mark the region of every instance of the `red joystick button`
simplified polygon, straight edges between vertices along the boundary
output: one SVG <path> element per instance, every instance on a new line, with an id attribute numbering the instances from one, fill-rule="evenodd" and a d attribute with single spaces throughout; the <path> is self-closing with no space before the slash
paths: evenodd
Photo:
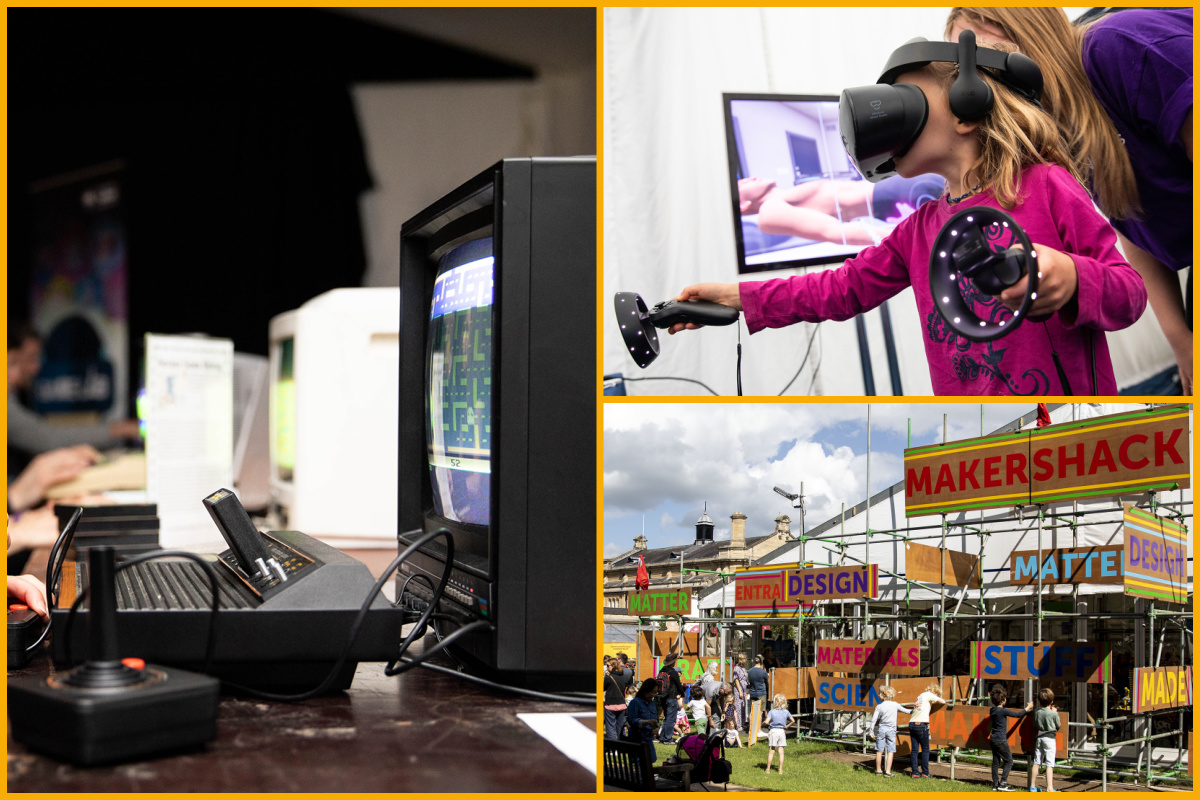
<path id="1" fill-rule="evenodd" d="M 122 658 L 122 664 L 136 670 L 143 670 L 145 667 L 144 659 L 133 657 Z"/>
<path id="2" fill-rule="evenodd" d="M 22 611 L 29 610 L 28 606 L 24 604 L 19 604 L 15 603 L 9 605 L 9 611 Z"/>

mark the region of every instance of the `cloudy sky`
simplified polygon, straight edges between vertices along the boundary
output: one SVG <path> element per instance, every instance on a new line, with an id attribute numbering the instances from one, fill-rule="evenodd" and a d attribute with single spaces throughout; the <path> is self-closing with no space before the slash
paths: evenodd
<path id="1" fill-rule="evenodd" d="M 672 404 L 623 402 L 604 405 L 604 557 L 611 557 L 629 549 L 644 525 L 650 548 L 694 541 L 695 524 L 707 501 L 717 540 L 730 537 L 730 515 L 737 511 L 747 514 L 746 536 L 771 534 L 776 516 L 789 514 L 793 531 L 799 531 L 799 511 L 771 488 L 777 485 L 795 494 L 804 481 L 807 529 L 838 515 L 843 501 L 848 508 L 866 497 L 867 405 L 814 403 L 744 404 L 702 403 Z M 948 442 L 979 435 L 981 404 L 930 403 L 924 404 L 877 403 L 871 406 L 871 492 L 877 492 L 902 479 L 902 457 L 911 418 L 913 447 L 942 441 L 943 413 L 947 414 Z M 983 425 L 988 433 L 1037 408 L 1036 403 L 984 404 Z"/>

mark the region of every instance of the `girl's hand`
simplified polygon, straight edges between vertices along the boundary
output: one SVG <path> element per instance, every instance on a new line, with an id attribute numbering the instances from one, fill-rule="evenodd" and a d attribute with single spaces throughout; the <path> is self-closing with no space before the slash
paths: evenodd
<path id="1" fill-rule="evenodd" d="M 21 575 L 19 576 L 7 576 L 7 593 L 9 597 L 14 598 L 26 605 L 43 619 L 49 619 L 45 587 L 41 580 L 31 575 Z"/>
<path id="2" fill-rule="evenodd" d="M 706 300 L 733 307 L 741 311 L 739 284 L 702 283 L 686 287 L 674 300 L 683 301 L 697 299 Z M 694 330 L 704 326 L 693 323 L 678 323 L 667 330 L 672 335 L 683 330 Z"/>
<path id="3" fill-rule="evenodd" d="M 1031 259 L 1030 269 L 1036 268 L 1039 274 L 1037 295 L 1028 312 L 1029 316 L 1047 315 L 1061 310 L 1068 322 L 1073 321 L 1076 315 L 1075 301 L 1078 285 L 1078 277 L 1074 262 L 1069 255 L 1044 245 L 1034 244 L 1037 260 Z M 1017 310 L 1026 291 L 1028 275 L 1004 291 L 999 296 L 1002 303 L 1011 310 Z"/>

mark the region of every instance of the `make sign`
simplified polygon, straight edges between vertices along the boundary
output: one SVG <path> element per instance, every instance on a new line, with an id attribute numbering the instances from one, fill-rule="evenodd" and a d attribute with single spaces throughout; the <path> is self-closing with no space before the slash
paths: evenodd
<path id="1" fill-rule="evenodd" d="M 1071 682 L 1102 683 L 1112 681 L 1112 667 L 1109 643 L 1063 642 L 975 642 L 971 647 L 971 677 L 992 680 L 1055 679 Z"/>
<path id="2" fill-rule="evenodd" d="M 1120 545 L 1082 548 L 1043 550 L 1040 574 L 1043 584 L 1123 583 L 1124 578 L 1122 554 L 1124 548 Z M 1024 585 L 1037 583 L 1039 575 L 1037 550 L 1013 551 L 1010 562 L 1012 585 Z"/>
<path id="3" fill-rule="evenodd" d="M 1169 601 L 1176 603 L 1188 603 L 1188 542 L 1186 529 L 1176 523 L 1129 504 L 1124 505 L 1124 533 L 1125 541 L 1124 574 L 1125 594 Z"/>
<path id="4" fill-rule="evenodd" d="M 681 590 L 660 590 L 629 593 L 627 601 L 627 610 L 629 615 L 642 617 L 667 615 L 672 616 L 691 614 L 691 590 L 687 589 Z"/>
<path id="5" fill-rule="evenodd" d="M 942 444 L 905 450 L 905 516 L 918 516 L 975 509 L 1051 503 L 1089 497 L 1127 494 L 1190 487 L 1189 440 L 1189 411 L 1184 404 L 1151 409 Z"/>
<path id="6" fill-rule="evenodd" d="M 1134 668 L 1133 713 L 1169 708 L 1192 706 L 1192 683 L 1190 667 L 1161 667 L 1157 668 Z"/>
<path id="7" fill-rule="evenodd" d="M 931 747 L 955 747 L 987 750 L 991 727 L 989 709 L 985 707 L 959 705 L 934 712 L 930 715 L 929 732 Z M 1033 712 L 1019 719 L 1008 719 L 1007 739 L 1012 753 L 1032 753 L 1037 732 Z M 1055 738 L 1058 752 L 1064 754 L 1067 750 L 1067 736 L 1069 716 L 1066 712 L 1059 712 L 1060 726 Z"/>
<path id="8" fill-rule="evenodd" d="M 919 641 L 915 640 L 816 640 L 816 668 L 822 671 L 855 674 L 869 673 L 878 675 L 889 674 L 919 675 L 921 670 Z"/>

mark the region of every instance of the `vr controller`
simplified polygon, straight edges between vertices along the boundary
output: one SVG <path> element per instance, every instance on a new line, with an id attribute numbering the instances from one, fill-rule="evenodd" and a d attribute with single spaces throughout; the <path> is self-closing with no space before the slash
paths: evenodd
<path id="1" fill-rule="evenodd" d="M 936 308 L 949 328 L 969 340 L 977 342 L 993 341 L 1009 334 L 1026 319 L 1030 308 L 1037 297 L 1038 271 L 1029 267 L 1036 264 L 1036 253 L 1026 234 L 1009 214 L 993 207 L 977 206 L 959 211 L 945 224 L 934 241 L 930 257 L 929 274 L 930 286 Z M 975 301 L 978 294 L 995 297 L 1027 275 L 1029 279 L 1019 309 L 1012 311 L 998 303 L 993 304 L 990 316 L 982 319 L 975 311 Z"/>
<path id="2" fill-rule="evenodd" d="M 623 340 L 634 361 L 644 370 L 659 356 L 660 344 L 655 328 L 667 329 L 678 323 L 712 326 L 726 326 L 736 322 L 740 315 L 736 308 L 704 300 L 666 300 L 648 309 L 640 294 L 632 292 L 617 292 L 614 297 L 614 307 Z"/>

